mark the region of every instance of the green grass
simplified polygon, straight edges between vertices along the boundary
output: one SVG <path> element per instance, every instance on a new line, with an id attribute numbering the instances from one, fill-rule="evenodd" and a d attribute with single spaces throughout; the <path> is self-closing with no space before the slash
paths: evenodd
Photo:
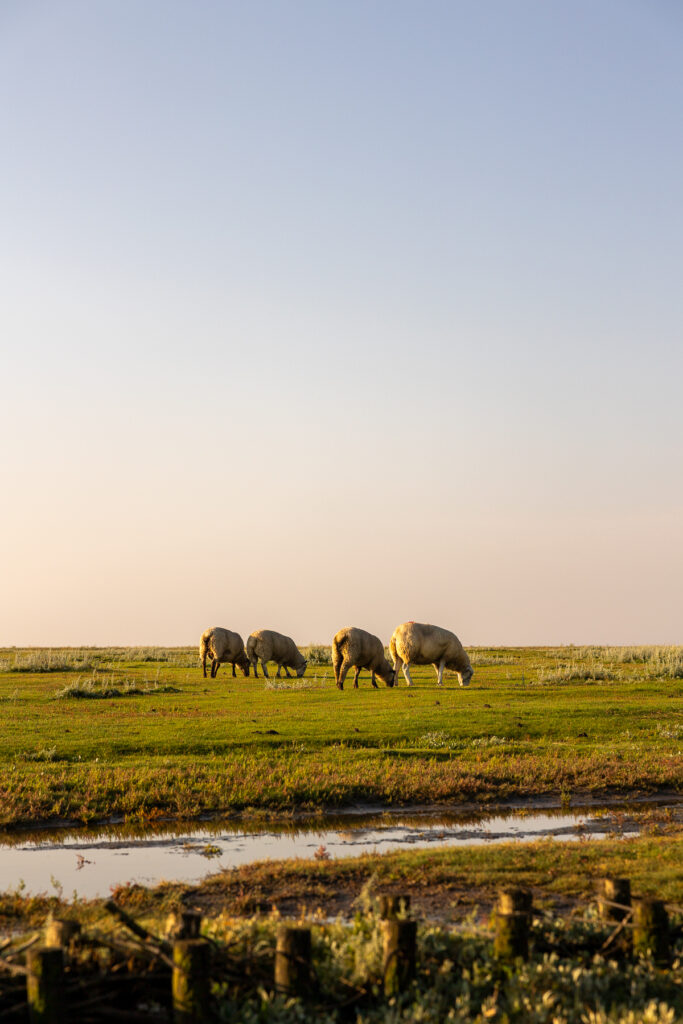
<path id="1" fill-rule="evenodd" d="M 365 672 L 358 690 L 337 691 L 329 665 L 310 666 L 303 680 L 234 679 L 224 665 L 215 680 L 203 679 L 194 649 L 89 649 L 48 652 L 0 650 L 0 712 L 3 717 L 3 742 L 0 751 L 0 821 L 8 825 L 61 817 L 85 821 L 120 814 L 141 819 L 165 815 L 183 817 L 246 808 L 275 809 L 368 803 L 492 801 L 518 795 L 681 788 L 683 779 L 683 683 L 677 676 L 681 649 L 631 648 L 482 649 L 472 652 L 476 673 L 470 688 L 461 689 L 452 675 L 439 690 L 432 668 L 414 670 L 415 687 L 372 690 Z M 99 699 L 68 699 L 90 689 Z M 73 666 L 87 663 L 90 668 L 79 676 Z M 573 674 L 572 665 L 591 670 Z"/>

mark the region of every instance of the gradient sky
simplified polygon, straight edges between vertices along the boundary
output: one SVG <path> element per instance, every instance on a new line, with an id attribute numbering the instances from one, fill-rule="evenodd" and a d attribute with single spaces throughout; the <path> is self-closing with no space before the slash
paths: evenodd
<path id="1" fill-rule="evenodd" d="M 1 445 L 0 644 L 194 644 L 206 626 L 280 629 L 302 642 L 327 642 L 341 625 L 362 625 L 385 639 L 406 618 L 452 627 L 467 644 L 681 643 L 683 556 L 683 60 L 683 9 L 677 0 L 371 0 L 242 0 L 193 4 L 172 0 L 1 0 L 0 5 L 0 225 Z"/>

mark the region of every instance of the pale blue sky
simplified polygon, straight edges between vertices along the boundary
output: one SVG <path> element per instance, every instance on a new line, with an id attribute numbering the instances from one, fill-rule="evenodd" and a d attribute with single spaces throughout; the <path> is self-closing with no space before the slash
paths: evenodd
<path id="1" fill-rule="evenodd" d="M 404 619 L 435 621 L 456 630 L 465 643 L 682 642 L 679 588 L 683 570 L 682 332 L 683 324 L 683 8 L 672 0 L 346 2 L 6 2 L 0 2 L 0 330 L 2 335 L 1 478 L 6 487 L 0 644 L 188 643 L 208 625 L 281 628 L 301 641 L 325 641 L 344 624 L 363 625 L 385 638 Z"/>

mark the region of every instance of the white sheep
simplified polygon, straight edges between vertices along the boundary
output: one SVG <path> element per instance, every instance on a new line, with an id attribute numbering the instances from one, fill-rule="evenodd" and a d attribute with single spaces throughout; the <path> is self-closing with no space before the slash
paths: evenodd
<path id="1" fill-rule="evenodd" d="M 283 666 L 287 677 L 291 678 L 289 671 L 290 667 L 294 669 L 298 678 L 302 677 L 307 665 L 307 661 L 298 649 L 291 638 L 272 630 L 259 630 L 252 633 L 247 639 L 247 656 L 254 669 L 255 678 L 258 678 L 258 661 L 260 659 L 265 677 L 269 678 L 267 667 L 267 661 L 273 661 L 277 663 L 277 677 L 279 677 Z"/>
<path id="2" fill-rule="evenodd" d="M 391 637 L 390 650 L 394 663 L 394 684 L 398 684 L 399 669 L 402 668 L 408 686 L 413 685 L 408 668 L 411 663 L 419 665 L 432 664 L 437 672 L 438 686 L 442 686 L 444 668 L 457 672 L 461 686 L 468 686 L 474 672 L 469 659 L 456 635 L 448 630 L 437 626 L 409 621 L 398 626 Z"/>
<path id="3" fill-rule="evenodd" d="M 394 684 L 394 669 L 385 656 L 383 645 L 378 637 L 362 629 L 355 627 L 347 627 L 338 631 L 332 640 L 332 658 L 337 688 L 343 689 L 344 680 L 350 668 L 355 666 L 354 688 L 358 688 L 358 679 L 361 669 L 370 669 L 372 686 L 378 688 L 375 679 L 375 673 L 390 687 Z"/>
<path id="4" fill-rule="evenodd" d="M 202 664 L 203 675 L 206 679 L 206 661 L 208 655 L 212 659 L 210 672 L 211 678 L 215 678 L 220 664 L 226 662 L 232 664 L 232 676 L 236 676 L 235 665 L 239 665 L 245 677 L 248 677 L 250 664 L 245 652 L 243 640 L 238 633 L 221 627 L 212 627 L 203 633 L 200 640 L 199 654 Z"/>

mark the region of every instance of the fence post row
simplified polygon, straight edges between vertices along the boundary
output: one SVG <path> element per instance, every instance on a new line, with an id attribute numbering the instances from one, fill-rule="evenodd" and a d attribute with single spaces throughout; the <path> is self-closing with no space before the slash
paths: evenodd
<path id="1" fill-rule="evenodd" d="M 669 964 L 671 956 L 671 933 L 666 905 L 661 900 L 642 898 L 631 901 L 630 880 L 621 878 L 605 878 L 598 881 L 598 907 L 602 921 L 616 927 L 605 946 L 619 937 L 623 950 L 632 947 L 633 954 L 650 955 L 659 966 Z M 200 938 L 201 915 L 193 911 L 179 911 L 168 916 L 166 932 L 173 941 L 172 1001 L 175 1024 L 199 1024 L 210 1017 L 211 948 L 208 940 Z M 45 922 L 44 945 L 27 950 L 26 965 L 28 1016 L 31 1024 L 65 1024 L 70 1019 L 65 998 L 64 947 L 80 933 L 80 926 L 74 921 L 50 918 Z M 409 912 L 410 896 L 380 897 L 379 908 L 384 938 L 383 978 L 385 995 L 391 997 L 406 989 L 416 974 L 417 921 L 404 916 Z M 280 924 L 277 931 L 274 980 L 276 993 L 304 998 L 312 994 L 313 982 L 311 929 Z M 531 892 L 524 888 L 501 890 L 495 912 L 494 956 L 501 961 L 510 963 L 519 958 L 528 959 L 530 927 L 533 909 Z M 136 933 L 149 934 L 136 925 Z"/>

